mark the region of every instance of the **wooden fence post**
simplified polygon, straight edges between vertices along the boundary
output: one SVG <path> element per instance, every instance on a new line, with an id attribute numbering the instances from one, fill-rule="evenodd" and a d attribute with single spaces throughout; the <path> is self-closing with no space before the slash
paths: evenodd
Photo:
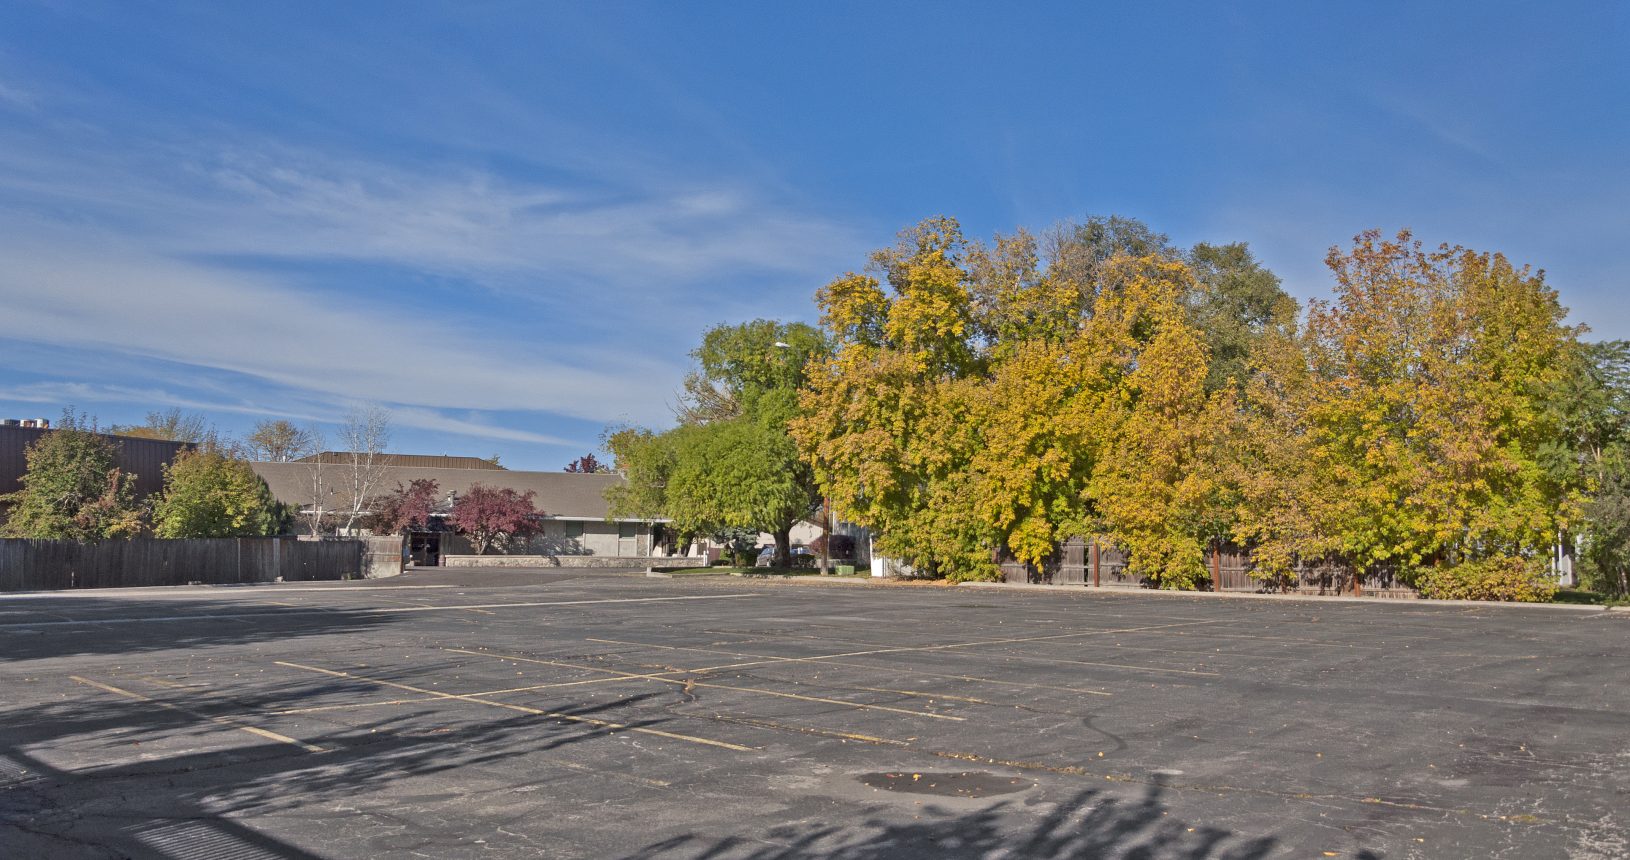
<path id="1" fill-rule="evenodd" d="M 1222 588 L 1220 558 L 1220 545 L 1214 541 L 1212 548 L 1211 559 L 1211 574 L 1213 589 L 1214 592 L 1222 592 Z"/>
<path id="2" fill-rule="evenodd" d="M 1091 545 L 1091 560 L 1093 587 L 1101 587 L 1100 568 L 1099 545 L 1095 539 Z"/>

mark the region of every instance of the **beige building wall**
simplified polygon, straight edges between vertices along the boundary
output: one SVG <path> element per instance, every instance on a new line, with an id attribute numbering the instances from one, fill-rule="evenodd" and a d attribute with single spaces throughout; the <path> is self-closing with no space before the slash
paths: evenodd
<path id="1" fill-rule="evenodd" d="M 506 548 L 503 554 L 516 555 L 647 557 L 651 550 L 651 526 L 642 522 L 606 522 L 602 520 L 564 520 L 550 519 L 545 521 L 543 533 L 531 537 L 525 545 L 515 544 Z M 473 554 L 473 549 L 464 536 L 449 534 L 442 537 L 443 555 Z"/>

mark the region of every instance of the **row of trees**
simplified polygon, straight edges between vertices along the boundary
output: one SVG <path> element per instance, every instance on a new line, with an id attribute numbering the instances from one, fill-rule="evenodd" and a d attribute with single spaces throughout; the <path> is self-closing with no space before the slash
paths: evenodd
<path id="1" fill-rule="evenodd" d="M 256 422 L 252 431 L 240 441 L 223 433 L 200 414 L 183 412 L 178 406 L 167 409 L 148 412 L 143 423 L 125 425 L 113 424 L 105 432 L 116 435 L 179 442 L 229 451 L 251 460 L 275 462 L 290 462 L 319 451 L 324 442 L 323 434 L 315 428 L 301 427 L 285 419 L 263 419 Z M 71 425 L 84 424 L 91 420 L 69 409 L 64 419 Z"/>
<path id="2" fill-rule="evenodd" d="M 1206 548 L 1227 540 L 1250 547 L 1260 577 L 1283 585 L 1300 562 L 1336 562 L 1360 573 L 1388 572 L 1437 596 L 1542 599 L 1553 589 L 1545 565 L 1560 548 L 1577 548 L 1589 583 L 1622 594 L 1630 561 L 1629 353 L 1623 344 L 1586 344 L 1541 273 L 1513 265 L 1502 255 L 1367 233 L 1327 257 L 1335 294 L 1301 309 L 1243 244 L 1178 247 L 1137 221 L 1110 217 L 975 243 L 949 218 L 928 219 L 872 255 L 868 270 L 839 277 L 818 292 L 821 329 L 761 321 L 708 332 L 670 432 L 618 428 L 607 441 L 630 485 L 614 492 L 613 505 L 627 516 L 667 512 L 681 528 L 775 527 L 809 513 L 823 494 L 845 518 L 875 530 L 878 551 L 952 579 L 994 578 L 999 552 L 1039 564 L 1070 536 L 1093 537 L 1128 549 L 1133 570 L 1162 587 L 1191 588 L 1204 582 Z"/>
<path id="3" fill-rule="evenodd" d="M 235 463 L 234 469 L 244 475 L 253 474 L 246 461 L 280 462 L 305 461 L 305 500 L 288 512 L 313 536 L 332 530 L 345 534 L 364 526 L 387 471 L 385 455 L 392 433 L 389 411 L 375 405 L 350 409 L 336 431 L 339 450 L 319 458 L 328 440 L 318 427 L 301 427 L 285 419 L 266 419 L 256 422 L 253 431 L 239 441 L 222 433 L 200 415 L 185 413 L 176 408 L 148 413 L 144 424 L 110 426 L 108 433 L 186 443 Z M 63 418 L 68 426 L 95 424 L 69 410 Z M 194 536 L 234 536 L 226 534 Z"/>
<path id="4" fill-rule="evenodd" d="M 299 517 L 315 535 L 330 525 L 347 530 L 364 518 L 384 470 L 380 456 L 389 437 L 388 413 L 376 407 L 353 410 L 341 428 L 341 438 L 350 453 L 334 464 L 312 464 L 312 505 L 288 507 L 277 502 L 249 464 L 249 459 L 289 462 L 317 452 L 323 444 L 322 433 L 281 420 L 264 420 L 242 441 L 223 435 L 202 416 L 173 409 L 148 413 L 144 424 L 109 426 L 106 434 L 180 442 L 189 445 L 165 469 L 162 493 L 149 500 L 136 499 L 133 476 L 117 466 L 117 450 L 94 418 L 68 408 L 56 428 L 29 447 L 22 489 L 0 499 L 7 513 L 3 534 L 20 537 L 90 540 L 151 534 L 165 538 L 262 536 L 283 532 Z"/>
<path id="5" fill-rule="evenodd" d="M 115 445 L 90 423 L 70 414 L 60 428 L 39 438 L 26 452 L 27 467 L 21 489 L 0 499 L 9 510 L 1 534 L 12 537 L 87 541 L 133 537 L 149 533 L 164 538 L 264 536 L 279 533 L 292 513 L 274 499 L 264 481 L 242 460 L 208 441 L 184 451 L 165 468 L 163 492 L 153 500 L 136 499 L 133 476 L 118 467 Z"/>
<path id="6" fill-rule="evenodd" d="M 298 512 L 276 501 L 266 484 L 241 455 L 242 448 L 227 447 L 213 430 L 185 440 L 194 443 L 165 467 L 162 493 L 147 501 L 136 499 L 133 475 L 120 469 L 114 443 L 99 431 L 94 420 L 69 412 L 56 430 L 41 437 L 26 452 L 27 468 L 19 491 L 0 498 L 9 513 L 0 534 L 11 537 L 88 541 L 129 538 L 149 534 L 162 538 L 266 537 L 284 532 L 298 515 L 320 526 L 315 511 Z M 335 482 L 365 500 L 330 515 L 334 524 L 346 529 L 360 523 L 379 533 L 396 534 L 431 528 L 431 517 L 444 514 L 449 527 L 468 536 L 478 553 L 537 532 L 541 516 L 530 493 L 476 485 L 447 505 L 441 502 L 436 481 L 421 478 L 384 493 L 377 493 L 378 471 L 370 467 L 386 433 L 384 419 L 377 414 L 352 423 L 364 450 L 327 467 Z M 150 439 L 164 436 L 122 432 Z"/>

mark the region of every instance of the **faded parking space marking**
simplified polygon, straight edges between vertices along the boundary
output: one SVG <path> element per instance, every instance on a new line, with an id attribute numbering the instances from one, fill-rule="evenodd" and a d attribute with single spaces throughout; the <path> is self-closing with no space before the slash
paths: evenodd
<path id="1" fill-rule="evenodd" d="M 628 731 L 743 752 L 753 752 L 756 748 L 711 739 L 568 714 L 497 701 L 476 696 L 447 693 L 346 672 L 285 661 L 273 661 L 277 665 L 414 692 L 436 699 L 457 700 L 520 712 L 552 719 L 589 725 L 613 731 Z"/>
<path id="2" fill-rule="evenodd" d="M 837 705 L 855 709 L 884 711 L 898 714 L 961 722 L 966 718 L 867 703 L 857 703 L 840 700 L 754 688 L 690 680 L 661 677 L 665 673 L 653 674 L 638 674 L 518 656 L 453 648 L 448 647 L 447 651 L 497 659 L 513 660 L 616 675 L 622 680 L 647 680 L 662 683 L 745 692 L 817 703 Z"/>
<path id="3" fill-rule="evenodd" d="M 299 747 L 309 753 L 321 753 L 327 751 L 323 748 L 294 738 L 247 724 L 232 718 L 207 715 L 194 710 L 76 675 L 72 675 L 68 677 L 75 682 L 128 698 L 149 703 L 161 708 L 181 713 L 191 717 L 220 725 L 267 739 Z"/>

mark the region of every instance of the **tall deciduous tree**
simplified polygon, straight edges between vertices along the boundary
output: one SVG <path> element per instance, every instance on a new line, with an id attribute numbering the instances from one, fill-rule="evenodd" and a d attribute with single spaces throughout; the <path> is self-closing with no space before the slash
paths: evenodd
<path id="1" fill-rule="evenodd" d="M 1185 289 L 1182 297 L 1190 323 L 1203 334 L 1210 355 L 1206 383 L 1207 391 L 1217 391 L 1231 384 L 1241 392 L 1249 380 L 1251 360 L 1256 352 L 1294 333 L 1299 307 L 1281 287 L 1279 277 L 1259 263 L 1244 242 L 1221 245 L 1199 243 L 1184 258 L 1193 271 L 1197 288 Z"/>
<path id="2" fill-rule="evenodd" d="M 1580 547 L 1580 583 L 1600 593 L 1615 597 L 1630 596 L 1630 341 L 1610 341 L 1581 345 L 1574 375 L 1561 394 L 1568 405 L 1569 447 L 1553 466 L 1587 489 L 1583 521 L 1576 530 Z"/>
<path id="3" fill-rule="evenodd" d="M 9 509 L 3 533 L 11 537 L 85 541 L 134 537 L 144 530 L 144 509 L 135 499 L 134 475 L 122 471 L 117 464 L 117 453 L 110 441 L 92 430 L 78 428 L 79 421 L 67 420 L 63 427 L 41 436 L 25 451 L 26 470 L 21 479 L 22 489 L 0 498 Z"/>
<path id="4" fill-rule="evenodd" d="M 613 470 L 626 480 L 607 488 L 605 494 L 613 517 L 635 519 L 659 519 L 667 517 L 667 491 L 677 456 L 672 432 L 660 434 L 643 427 L 623 426 L 608 428 L 604 437 L 604 446 L 614 457 Z"/>
<path id="5" fill-rule="evenodd" d="M 217 450 L 197 450 L 183 453 L 165 468 L 165 488 L 153 511 L 153 527 L 155 535 L 165 538 L 210 538 L 263 536 L 277 534 L 282 524 L 282 511 L 266 484 L 245 462 L 227 456 Z"/>
<path id="6" fill-rule="evenodd" d="M 460 532 L 468 536 L 478 554 L 484 554 L 495 545 L 505 544 L 511 540 L 530 536 L 539 530 L 541 512 L 534 506 L 534 492 L 520 493 L 511 488 L 496 488 L 475 484 L 456 499 L 447 520 Z"/>
<path id="7" fill-rule="evenodd" d="M 320 444 L 320 435 L 314 430 L 299 427 L 285 419 L 265 419 L 256 422 L 254 430 L 245 440 L 251 456 L 259 460 L 274 462 L 291 462 L 312 453 L 316 453 Z"/>
<path id="8" fill-rule="evenodd" d="M 343 446 L 342 461 L 332 474 L 340 507 L 335 519 L 348 532 L 367 512 L 367 506 L 387 470 L 383 458 L 391 433 L 389 412 L 381 407 L 373 405 L 351 409 L 340 429 L 339 437 Z"/>
<path id="9" fill-rule="evenodd" d="M 1389 240 L 1371 231 L 1358 237 L 1349 251 L 1332 249 L 1327 261 L 1337 280 L 1335 302 L 1311 305 L 1305 334 L 1306 370 L 1281 361 L 1282 379 L 1258 390 L 1262 414 L 1273 417 L 1257 429 L 1284 437 L 1257 445 L 1301 466 L 1313 479 L 1256 489 L 1254 502 L 1242 505 L 1239 532 L 1268 546 L 1268 559 L 1340 554 L 1361 570 L 1392 569 L 1408 579 L 1432 569 L 1479 561 L 1467 577 L 1527 570 L 1523 564 L 1481 564 L 1485 560 L 1542 558 L 1578 514 L 1577 488 L 1548 464 L 1550 447 L 1565 435 L 1566 411 L 1557 400 L 1574 363 L 1577 331 L 1563 324 L 1565 312 L 1541 275 L 1512 265 L 1503 256 L 1447 246 L 1428 251 L 1406 233 Z M 1286 477 L 1296 466 L 1281 461 L 1275 473 Z M 1437 574 L 1423 582 L 1448 583 Z"/>
<path id="10" fill-rule="evenodd" d="M 310 535 L 317 536 L 332 522 L 337 503 L 338 489 L 337 484 L 338 468 L 326 462 L 325 458 L 319 456 L 304 460 L 303 494 L 306 498 L 300 511 L 300 519 Z M 314 428 L 310 431 L 313 450 L 323 448 L 323 438 L 320 431 Z"/>
<path id="11" fill-rule="evenodd" d="M 1073 348 L 1073 363 L 1084 370 L 1078 413 L 1090 429 L 1095 462 L 1086 492 L 1106 537 L 1130 550 L 1131 569 L 1163 587 L 1197 587 L 1206 576 L 1202 558 L 1208 541 L 1224 536 L 1229 524 L 1215 467 L 1232 402 L 1228 392 L 1208 395 L 1209 354 L 1202 333 L 1186 321 L 1181 300 L 1193 287 L 1193 275 L 1184 263 L 1148 257 L 1115 259 L 1105 268 L 1108 287 Z"/>
<path id="12" fill-rule="evenodd" d="M 880 550 L 954 579 L 994 577 L 993 552 L 1040 564 L 1070 535 L 1100 535 L 1130 548 L 1134 567 L 1158 583 L 1179 587 L 1196 581 L 1203 542 L 1225 528 L 1226 513 L 1206 464 L 1227 406 L 1206 392 L 1209 349 L 1184 312 L 1201 286 L 1164 237 L 1127 218 L 1094 219 L 1049 232 L 1044 248 L 1022 232 L 987 245 L 965 242 L 955 221 L 937 217 L 903 233 L 897 246 L 874 255 L 872 268 L 885 278 L 846 274 L 817 295 L 834 352 L 811 377 L 793 432 L 823 487 L 848 517 L 877 531 Z"/>
<path id="13" fill-rule="evenodd" d="M 809 516 L 815 504 L 806 466 L 798 462 L 796 448 L 783 430 L 743 417 L 700 427 L 682 427 L 674 431 L 677 456 L 665 497 L 667 514 L 682 533 L 743 528 L 770 532 L 775 542 L 775 566 L 790 566 L 790 530 L 800 519 Z"/>
<path id="14" fill-rule="evenodd" d="M 203 415 L 192 413 L 184 413 L 178 406 L 169 409 L 147 413 L 145 422 L 137 425 L 114 425 L 108 431 L 113 434 L 182 442 L 220 447 L 220 436 Z"/>
<path id="15" fill-rule="evenodd" d="M 606 442 L 627 482 L 606 492 L 614 517 L 669 517 L 681 534 L 706 534 L 734 528 L 751 528 L 771 533 L 775 542 L 775 565 L 790 566 L 790 531 L 800 518 L 809 516 L 818 504 L 812 473 L 787 434 L 788 423 L 798 412 L 798 394 L 808 362 L 825 351 L 821 332 L 805 324 L 759 320 L 735 326 L 721 325 L 709 330 L 693 355 L 698 367 L 688 378 L 678 411 L 681 426 L 660 434 L 636 427 L 610 431 Z"/>

